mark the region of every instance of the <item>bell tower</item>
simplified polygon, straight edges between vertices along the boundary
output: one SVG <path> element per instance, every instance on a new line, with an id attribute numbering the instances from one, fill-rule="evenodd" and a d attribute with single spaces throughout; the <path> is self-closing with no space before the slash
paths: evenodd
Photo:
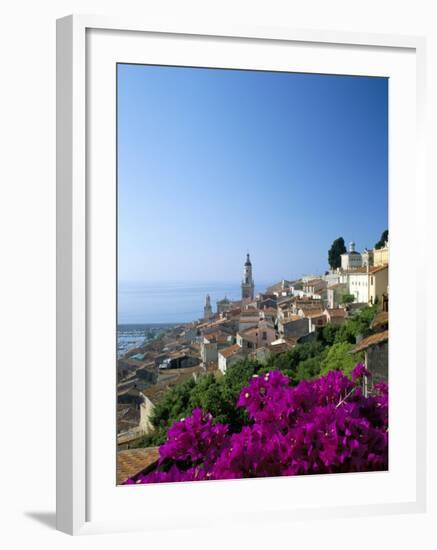
<path id="1" fill-rule="evenodd" d="M 206 300 L 204 308 L 204 318 L 205 320 L 209 320 L 212 316 L 212 308 L 211 303 L 210 296 L 209 293 L 206 297 Z"/>
<path id="2" fill-rule="evenodd" d="M 242 300 L 251 301 L 254 299 L 254 282 L 252 276 L 252 266 L 249 253 L 247 253 L 246 261 L 244 265 L 243 278 L 241 286 L 242 290 Z"/>

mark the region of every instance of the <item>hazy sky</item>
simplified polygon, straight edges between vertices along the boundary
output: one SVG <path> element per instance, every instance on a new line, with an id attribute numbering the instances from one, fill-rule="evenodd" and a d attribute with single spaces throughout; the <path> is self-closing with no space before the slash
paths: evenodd
<path id="1" fill-rule="evenodd" d="M 246 251 L 251 253 L 255 280 L 272 281 L 327 270 L 327 250 L 335 238 L 343 236 L 346 242 L 354 239 L 358 250 L 373 246 L 388 225 L 387 184 L 387 79 L 377 78 L 128 65 L 118 65 L 118 191 L 119 281 L 240 281 Z"/>

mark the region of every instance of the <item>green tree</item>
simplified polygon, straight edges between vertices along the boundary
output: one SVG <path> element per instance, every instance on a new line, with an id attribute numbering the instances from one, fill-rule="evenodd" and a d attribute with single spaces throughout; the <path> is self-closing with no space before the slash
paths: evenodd
<path id="1" fill-rule="evenodd" d="M 154 427 L 153 433 L 149 434 L 140 442 L 139 446 L 151 446 L 158 445 L 165 441 L 168 428 L 176 421 L 191 414 L 194 408 L 199 407 L 213 414 L 215 421 L 229 424 L 230 431 L 239 431 L 244 424 L 249 421 L 246 411 L 235 406 L 241 390 L 248 382 L 251 377 L 259 371 L 261 366 L 257 361 L 244 360 L 232 366 L 224 376 L 216 376 L 209 374 L 201 377 L 196 381 L 192 378 L 169 389 L 163 398 L 155 406 L 151 420 Z"/>
<path id="2" fill-rule="evenodd" d="M 322 341 L 325 345 L 330 346 L 334 343 L 339 327 L 334 325 L 331 322 L 324 327 L 320 333 L 320 337 Z"/>
<path id="3" fill-rule="evenodd" d="M 348 293 L 343 295 L 341 300 L 342 302 L 342 304 L 346 304 L 353 303 L 355 299 L 354 295 L 352 294 L 348 294 Z"/>
<path id="4" fill-rule="evenodd" d="M 338 269 L 341 265 L 341 254 L 346 253 L 346 248 L 345 243 L 343 237 L 339 237 L 333 241 L 332 245 L 328 252 L 328 261 L 331 269 Z"/>
<path id="5" fill-rule="evenodd" d="M 323 362 L 329 350 L 325 349 L 319 354 L 305 360 L 299 363 L 295 371 L 290 374 L 290 377 L 294 385 L 303 380 L 307 380 L 311 379 L 320 375 Z"/>
<path id="6" fill-rule="evenodd" d="M 280 354 L 269 357 L 266 364 L 259 373 L 267 372 L 273 370 L 280 370 L 291 379 L 292 383 L 296 384 L 301 380 L 311 378 L 315 376 L 319 373 L 322 358 L 325 351 L 325 345 L 323 340 L 299 344 L 290 350 Z"/>
<path id="7" fill-rule="evenodd" d="M 353 345 L 347 342 L 340 342 L 342 343 L 337 343 L 332 346 L 327 353 L 326 357 L 323 361 L 321 367 L 321 374 L 325 374 L 332 370 L 341 370 L 344 374 L 349 376 L 352 370 L 355 366 L 362 358 L 360 354 L 352 354 L 351 352 Z"/>
<path id="8" fill-rule="evenodd" d="M 380 249 L 384 247 L 386 242 L 388 241 L 388 238 L 389 234 L 388 229 L 387 229 L 383 231 L 379 240 L 375 245 L 375 249 Z"/>
<path id="9" fill-rule="evenodd" d="M 152 423 L 156 429 L 165 428 L 172 424 L 174 421 L 191 414 L 190 405 L 190 398 L 192 389 L 196 386 L 194 379 L 190 378 L 190 379 L 175 386 L 168 391 L 163 399 L 157 403 L 154 409 L 153 414 L 151 419 Z"/>
<path id="10" fill-rule="evenodd" d="M 336 333 L 334 343 L 346 343 L 355 344 L 357 340 L 357 337 L 368 337 L 372 332 L 370 328 L 371 323 L 376 313 L 376 305 L 372 306 L 367 306 L 360 311 L 353 317 L 345 321 L 338 329 Z"/>

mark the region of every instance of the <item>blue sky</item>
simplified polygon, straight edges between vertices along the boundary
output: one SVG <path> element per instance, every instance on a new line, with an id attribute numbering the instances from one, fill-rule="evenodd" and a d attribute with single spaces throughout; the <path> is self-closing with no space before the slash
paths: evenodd
<path id="1" fill-rule="evenodd" d="M 388 224 L 387 103 L 388 80 L 378 78 L 130 65 L 118 65 L 118 212 L 119 282 L 187 281 L 240 281 L 245 253 L 250 251 L 254 267 L 254 279 L 260 281 L 274 281 L 327 270 L 327 250 L 335 238 L 343 236 L 346 242 L 354 239 L 358 249 L 372 247 Z"/>

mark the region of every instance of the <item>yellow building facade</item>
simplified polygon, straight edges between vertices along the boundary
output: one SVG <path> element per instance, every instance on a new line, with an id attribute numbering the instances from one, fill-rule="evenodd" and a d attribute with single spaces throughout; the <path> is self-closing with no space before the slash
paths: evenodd
<path id="1" fill-rule="evenodd" d="M 368 277 L 368 287 L 369 303 L 373 305 L 376 301 L 381 302 L 384 294 L 388 294 L 388 265 L 387 264 L 380 266 L 375 266 L 369 270 Z"/>
<path id="2" fill-rule="evenodd" d="M 373 265 L 376 267 L 385 265 L 389 264 L 389 248 L 390 247 L 386 246 L 385 247 L 378 249 L 374 249 L 373 254 Z"/>

